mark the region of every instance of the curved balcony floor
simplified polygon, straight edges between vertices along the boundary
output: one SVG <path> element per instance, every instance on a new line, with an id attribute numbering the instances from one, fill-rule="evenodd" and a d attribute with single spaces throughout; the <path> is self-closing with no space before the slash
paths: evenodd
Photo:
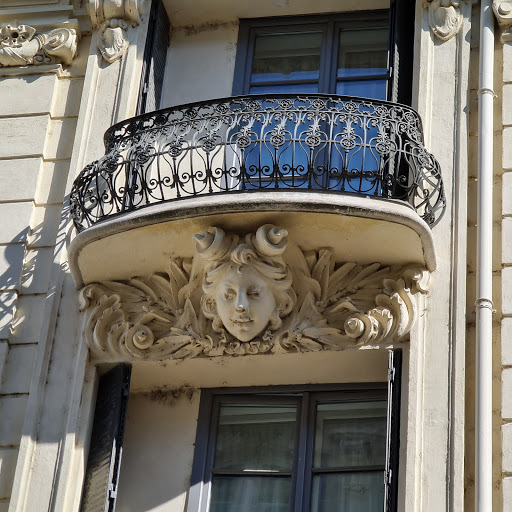
<path id="1" fill-rule="evenodd" d="M 305 250 L 332 247 L 338 261 L 356 261 L 362 263 L 379 262 L 383 264 L 418 264 L 431 271 L 435 270 L 436 262 L 431 229 L 414 210 L 401 202 L 366 197 L 327 194 L 313 191 L 281 192 L 277 190 L 225 196 L 213 194 L 182 200 L 178 202 L 158 204 L 117 216 L 97 224 L 78 234 L 69 247 L 69 260 L 72 273 L 78 287 L 95 281 L 125 279 L 133 276 L 165 271 L 169 257 L 191 257 L 194 251 L 193 235 L 212 225 L 242 233 L 249 232 L 264 223 L 273 223 L 288 230 L 291 241 Z"/>

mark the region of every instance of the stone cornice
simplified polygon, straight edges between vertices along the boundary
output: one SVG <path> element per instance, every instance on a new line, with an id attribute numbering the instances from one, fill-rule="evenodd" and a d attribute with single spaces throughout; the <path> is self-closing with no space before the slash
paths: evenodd
<path id="1" fill-rule="evenodd" d="M 111 63 L 119 59 L 123 56 L 129 45 L 128 36 L 128 31 L 130 27 L 136 27 L 141 21 L 140 17 L 144 0 L 88 0 L 87 5 L 87 9 L 92 22 L 93 28 L 98 31 L 97 38 L 98 49 L 102 56 L 107 62 Z"/>
<path id="2" fill-rule="evenodd" d="M 462 26 L 463 17 L 460 11 L 460 5 L 463 0 L 426 0 L 423 7 L 428 8 L 428 13 L 429 25 L 433 34 L 442 41 L 447 41 L 456 35 Z"/>
<path id="3" fill-rule="evenodd" d="M 22 24 L 0 26 L 0 67 L 15 66 L 21 66 L 56 63 L 70 64 L 77 52 L 77 33 L 75 29 L 63 27 L 45 31 L 40 31 L 34 27 Z"/>

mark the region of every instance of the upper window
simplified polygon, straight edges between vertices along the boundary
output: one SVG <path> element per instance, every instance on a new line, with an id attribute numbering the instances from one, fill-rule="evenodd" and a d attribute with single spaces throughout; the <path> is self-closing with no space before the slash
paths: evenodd
<path id="1" fill-rule="evenodd" d="M 390 35 L 388 10 L 363 14 L 346 14 L 342 16 L 241 21 L 238 60 L 234 90 L 234 94 L 257 93 L 329 93 L 385 100 L 390 96 Z"/>

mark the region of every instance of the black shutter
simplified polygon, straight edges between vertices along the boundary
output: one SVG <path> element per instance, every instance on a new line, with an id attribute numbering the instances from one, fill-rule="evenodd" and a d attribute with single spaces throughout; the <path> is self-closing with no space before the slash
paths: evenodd
<path id="1" fill-rule="evenodd" d="M 399 451 L 400 433 L 400 398 L 402 359 L 402 350 L 389 351 L 388 382 L 388 398 L 387 431 L 386 463 L 385 478 L 385 512 L 396 512 L 397 508 L 398 482 Z"/>
<path id="2" fill-rule="evenodd" d="M 125 422 L 129 391 L 131 367 L 127 365 L 118 365 L 100 378 L 99 384 L 85 480 L 81 506 L 81 512 L 113 512 L 115 508 Z"/>
<path id="3" fill-rule="evenodd" d="M 170 29 L 170 23 L 161 0 L 153 0 L 152 2 L 142 70 L 141 83 L 139 93 L 139 98 L 137 108 L 137 115 L 147 112 L 153 111 L 159 108 L 162 90 L 167 53 L 167 49 L 169 45 Z"/>
<path id="4" fill-rule="evenodd" d="M 413 59 L 414 54 L 415 10 L 415 2 L 411 0 L 392 0 L 390 12 L 390 23 L 391 33 L 390 44 L 391 86 L 388 95 L 388 100 L 411 106 L 412 95 Z"/>

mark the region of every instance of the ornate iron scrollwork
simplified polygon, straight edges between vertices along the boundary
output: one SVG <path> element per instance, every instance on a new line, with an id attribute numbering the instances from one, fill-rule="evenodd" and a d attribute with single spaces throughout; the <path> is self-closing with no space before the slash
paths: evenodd
<path id="1" fill-rule="evenodd" d="M 417 113 L 407 106 L 382 101 L 330 95 L 283 95 L 237 97 L 202 102 L 153 112 L 114 125 L 105 134 L 106 155 L 85 168 L 75 181 L 71 195 L 71 204 L 75 226 L 80 231 L 108 217 L 159 203 L 207 194 L 228 193 L 243 193 L 266 190 L 319 190 L 333 193 L 354 194 L 402 201 L 412 206 L 429 225 L 435 225 L 444 212 L 446 201 L 438 162 L 423 146 L 421 121 Z"/>

